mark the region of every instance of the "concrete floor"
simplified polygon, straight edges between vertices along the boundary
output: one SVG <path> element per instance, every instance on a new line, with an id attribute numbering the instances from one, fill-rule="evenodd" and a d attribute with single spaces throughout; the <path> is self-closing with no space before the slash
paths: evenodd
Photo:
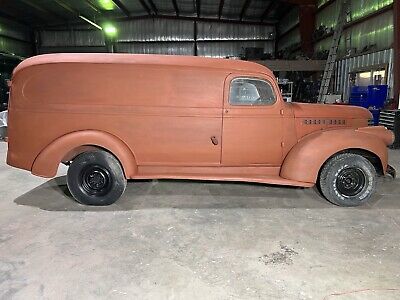
<path id="1" fill-rule="evenodd" d="M 103 208 L 84 207 L 69 198 L 65 183 L 65 168 L 60 168 L 59 177 L 54 180 L 44 180 L 5 165 L 6 143 L 0 143 L 0 299 L 336 299 L 400 299 L 400 180 L 382 179 L 378 193 L 373 202 L 362 208 L 346 209 L 333 206 L 320 197 L 313 189 L 286 188 L 251 184 L 209 183 L 182 181 L 149 181 L 129 183 L 125 195 L 117 204 Z M 400 170 L 400 151 L 391 151 L 391 163 Z"/>

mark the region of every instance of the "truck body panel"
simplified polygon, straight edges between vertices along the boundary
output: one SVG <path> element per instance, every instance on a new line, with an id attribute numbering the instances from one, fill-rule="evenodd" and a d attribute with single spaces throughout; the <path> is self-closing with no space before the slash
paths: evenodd
<path id="1" fill-rule="evenodd" d="M 7 161 L 9 165 L 30 171 L 39 176 L 54 177 L 60 162 L 67 163 L 88 147 L 98 147 L 114 154 L 122 164 L 126 178 L 176 178 L 243 181 L 302 186 L 312 186 L 325 159 L 343 150 L 355 148 L 369 151 L 379 157 L 384 173 L 387 167 L 387 145 L 393 140 L 384 128 L 376 130 L 357 130 L 366 126 L 371 115 L 366 109 L 340 106 L 284 103 L 272 72 L 264 66 L 249 62 L 206 58 L 152 55 L 96 54 L 57 54 L 39 56 L 26 60 L 15 69 L 12 80 L 9 110 L 9 147 Z M 256 105 L 239 105 L 232 103 L 234 81 L 239 87 L 240 97 L 247 98 L 242 94 L 254 92 L 247 81 L 256 81 L 269 91 L 271 103 Z"/>

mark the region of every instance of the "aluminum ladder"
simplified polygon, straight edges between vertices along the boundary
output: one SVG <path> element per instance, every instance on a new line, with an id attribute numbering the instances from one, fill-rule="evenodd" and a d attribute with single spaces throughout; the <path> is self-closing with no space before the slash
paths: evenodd
<path id="1" fill-rule="evenodd" d="M 347 20 L 348 7 L 350 2 L 349 0 L 341 0 L 340 5 L 338 18 L 336 27 L 334 33 L 332 42 L 326 64 L 324 71 L 323 77 L 320 88 L 318 99 L 318 103 L 325 103 L 326 96 L 328 95 L 328 91 L 336 62 L 337 54 L 341 37 Z"/>

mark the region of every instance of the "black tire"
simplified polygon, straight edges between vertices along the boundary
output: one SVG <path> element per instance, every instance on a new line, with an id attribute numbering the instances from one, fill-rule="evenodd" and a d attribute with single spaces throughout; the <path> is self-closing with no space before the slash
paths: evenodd
<path id="1" fill-rule="evenodd" d="M 368 202 L 376 190 L 377 178 L 377 173 L 375 168 L 368 159 L 360 155 L 349 153 L 342 153 L 344 154 L 339 154 L 330 159 L 323 167 L 320 173 L 319 182 L 320 189 L 325 198 L 332 203 L 340 206 L 349 207 L 359 206 Z"/>
<path id="2" fill-rule="evenodd" d="M 127 182 L 125 178 L 123 170 L 118 160 L 111 154 L 105 151 L 98 150 L 100 151 L 86 152 L 79 155 L 72 161 L 67 173 L 67 185 L 71 194 L 77 202 L 87 205 L 104 206 L 112 204 L 119 199 L 124 192 Z"/>

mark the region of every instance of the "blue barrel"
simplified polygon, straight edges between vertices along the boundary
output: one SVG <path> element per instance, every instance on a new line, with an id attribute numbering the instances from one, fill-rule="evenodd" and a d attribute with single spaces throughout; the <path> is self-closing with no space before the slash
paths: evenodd
<path id="1" fill-rule="evenodd" d="M 368 107 L 372 107 L 380 109 L 383 109 L 387 98 L 388 92 L 388 86 L 386 85 L 372 85 L 368 86 Z"/>
<path id="2" fill-rule="evenodd" d="M 351 94 L 354 95 L 364 95 L 366 96 L 368 92 L 368 87 L 366 86 L 354 86 L 352 87 L 351 88 Z"/>
<path id="3" fill-rule="evenodd" d="M 388 92 L 388 85 L 371 85 L 369 86 L 355 86 L 351 88 L 351 92 L 349 102 L 350 105 L 359 106 L 366 108 L 370 108 L 383 109 L 387 98 Z"/>
<path id="4" fill-rule="evenodd" d="M 380 115 L 380 109 L 370 109 L 368 110 L 372 113 L 373 117 L 373 122 L 374 126 L 375 126 L 379 125 Z"/>
<path id="5" fill-rule="evenodd" d="M 367 108 L 369 107 L 368 100 L 368 87 L 366 86 L 353 86 L 351 89 L 350 99 L 349 100 L 349 104 L 355 106 L 359 106 Z"/>

